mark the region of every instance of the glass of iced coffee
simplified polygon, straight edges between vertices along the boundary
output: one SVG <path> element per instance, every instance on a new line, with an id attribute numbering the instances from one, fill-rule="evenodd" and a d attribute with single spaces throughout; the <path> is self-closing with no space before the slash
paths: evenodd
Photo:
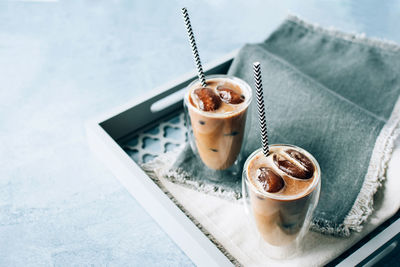
<path id="1" fill-rule="evenodd" d="M 252 92 L 250 87 L 247 83 L 240 79 L 232 76 L 224 75 L 211 75 L 206 77 L 207 86 L 203 87 L 198 80 L 193 81 L 188 87 L 184 100 L 186 124 L 188 128 L 188 138 L 193 151 L 204 164 L 208 168 L 214 170 L 231 170 L 239 172 L 240 168 L 238 162 L 239 156 L 244 140 L 247 111 L 252 98 Z"/>
<path id="2" fill-rule="evenodd" d="M 321 171 L 318 163 L 312 155 L 303 149 L 292 145 L 275 144 L 270 146 L 270 152 L 266 158 L 261 149 L 255 151 L 246 160 L 243 171 L 243 194 L 246 210 L 256 231 L 260 241 L 260 246 L 266 248 L 265 253 L 274 258 L 289 258 L 300 252 L 300 241 L 308 230 L 313 212 L 318 202 L 321 182 Z"/>

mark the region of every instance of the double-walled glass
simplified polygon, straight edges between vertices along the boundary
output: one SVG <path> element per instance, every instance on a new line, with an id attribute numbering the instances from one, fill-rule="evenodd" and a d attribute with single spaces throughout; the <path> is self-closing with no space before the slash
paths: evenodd
<path id="1" fill-rule="evenodd" d="M 318 202 L 319 198 L 321 182 L 321 171 L 318 163 L 312 155 L 303 149 L 292 145 L 271 145 L 269 149 L 273 150 L 274 148 L 293 149 L 308 157 L 312 162 L 314 166 L 313 180 L 307 186 L 297 193 L 285 195 L 281 195 L 264 191 L 254 185 L 249 177 L 249 166 L 254 158 L 263 153 L 261 148 L 255 151 L 247 158 L 244 166 L 242 179 L 243 199 L 246 211 L 250 224 L 255 231 L 258 238 L 260 248 L 272 258 L 289 258 L 294 256 L 301 251 L 301 241 L 308 230 L 312 218 L 312 214 Z M 301 185 L 305 181 L 291 177 L 287 179 L 295 179 L 294 184 Z"/>
<path id="2" fill-rule="evenodd" d="M 218 83 L 222 85 L 230 84 L 236 88 L 240 88 L 244 101 L 236 105 L 232 105 L 232 110 L 221 112 L 217 110 L 212 112 L 204 111 L 195 106 L 191 97 L 191 93 L 194 89 L 202 87 L 197 79 L 188 85 L 184 99 L 185 115 L 186 125 L 188 129 L 188 138 L 192 149 L 194 153 L 204 165 L 204 167 L 212 170 L 219 171 L 229 171 L 239 173 L 240 169 L 240 152 L 246 138 L 246 125 L 248 109 L 252 99 L 252 91 L 249 85 L 242 80 L 236 77 L 225 75 L 211 75 L 206 77 L 207 83 L 214 87 L 218 87 Z M 218 179 L 218 177 L 206 177 L 212 179 Z"/>

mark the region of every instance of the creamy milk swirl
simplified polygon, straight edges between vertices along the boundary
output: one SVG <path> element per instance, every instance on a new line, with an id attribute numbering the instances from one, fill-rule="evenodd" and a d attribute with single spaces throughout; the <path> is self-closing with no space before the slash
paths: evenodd
<path id="1" fill-rule="evenodd" d="M 243 81 L 237 78 L 224 75 L 218 77 L 207 77 L 207 88 L 202 87 L 200 83 L 196 82 L 189 86 L 188 91 L 185 96 L 185 104 L 187 108 L 195 144 L 192 148 L 197 152 L 203 162 L 208 168 L 216 170 L 223 170 L 228 168 L 233 165 L 239 154 L 241 149 L 244 136 L 247 113 L 248 107 L 251 101 L 251 87 Z"/>
<path id="2" fill-rule="evenodd" d="M 270 154 L 266 158 L 261 151 L 252 158 L 247 167 L 247 173 L 251 183 L 260 193 L 274 198 L 291 199 L 299 198 L 309 193 L 315 183 L 314 182 L 314 178 L 318 176 L 318 171 L 307 153 L 304 151 L 285 146 L 274 146 L 270 148 Z M 283 170 L 287 170 L 287 168 L 279 168 L 276 158 L 280 159 L 287 160 L 292 168 L 292 169 L 296 169 L 303 174 L 308 171 L 306 167 L 302 165 L 300 161 L 292 157 L 287 151 L 293 152 L 293 150 L 301 154 L 307 158 L 312 165 L 311 168 L 312 173 L 308 177 L 303 179 L 293 176 Z M 266 167 L 272 170 L 272 171 L 283 179 L 283 187 L 276 192 L 270 193 L 265 190 L 265 181 L 259 179 L 260 173 L 260 168 L 264 168 Z"/>

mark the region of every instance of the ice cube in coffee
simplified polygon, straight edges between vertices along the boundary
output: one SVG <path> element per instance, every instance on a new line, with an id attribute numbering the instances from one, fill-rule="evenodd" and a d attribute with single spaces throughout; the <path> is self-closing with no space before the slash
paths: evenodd
<path id="1" fill-rule="evenodd" d="M 238 78 L 225 75 L 206 76 L 207 86 L 203 87 L 197 80 L 188 86 L 188 90 L 185 96 L 185 106 L 190 123 L 189 129 L 194 134 L 189 137 L 194 139 L 192 143 L 195 151 L 207 167 L 214 170 L 223 170 L 228 168 L 234 163 L 237 158 L 242 146 L 244 136 L 247 110 L 251 100 L 251 89 L 248 84 Z"/>
<path id="2" fill-rule="evenodd" d="M 273 246 L 287 246 L 302 237 L 308 228 L 312 212 L 315 207 L 318 200 L 320 187 L 320 172 L 318 163 L 309 153 L 302 149 L 291 145 L 271 145 L 269 154 L 266 158 L 261 149 L 254 152 L 246 161 L 243 173 L 245 191 L 248 198 L 249 209 L 252 213 L 257 229 L 264 241 Z"/>

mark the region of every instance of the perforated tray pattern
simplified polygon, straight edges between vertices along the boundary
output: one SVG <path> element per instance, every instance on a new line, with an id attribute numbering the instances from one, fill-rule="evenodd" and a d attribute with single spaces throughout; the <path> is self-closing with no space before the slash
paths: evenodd
<path id="1" fill-rule="evenodd" d="M 184 113 L 182 112 L 169 119 L 162 121 L 157 125 L 136 135 L 127 143 L 123 147 L 124 149 L 136 163 L 140 164 L 148 162 L 162 154 L 179 148 L 183 148 L 187 141 L 187 130 L 185 126 Z"/>

